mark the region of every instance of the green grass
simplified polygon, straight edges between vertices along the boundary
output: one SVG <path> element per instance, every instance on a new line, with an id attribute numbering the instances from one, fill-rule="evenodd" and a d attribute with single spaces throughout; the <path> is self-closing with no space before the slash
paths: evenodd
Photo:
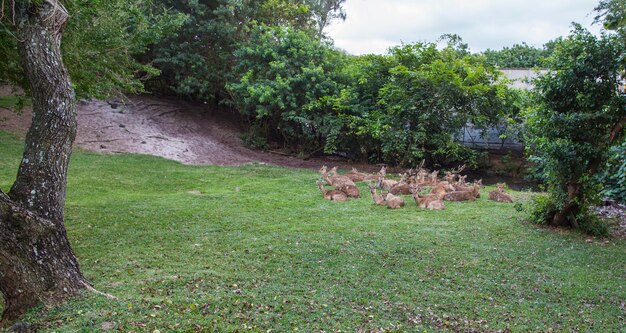
<path id="1" fill-rule="evenodd" d="M 73 155 L 69 177 L 66 228 L 84 273 L 97 289 L 120 297 L 117 302 L 89 293 L 58 308 L 34 312 L 24 319 L 43 331 L 70 332 L 111 328 L 122 331 L 236 331 L 281 332 L 297 330 L 306 332 L 333 331 L 448 331 L 509 329 L 513 331 L 569 331 L 616 332 L 626 330 L 626 242 L 621 240 L 587 243 L 582 235 L 537 228 L 520 222 L 522 215 L 511 205 L 486 201 L 487 187 L 479 201 L 472 203 L 450 203 L 444 212 L 419 211 L 413 203 L 398 211 L 375 206 L 368 197 L 342 204 L 323 200 L 314 183 L 318 176 L 312 171 L 253 165 L 238 167 L 193 167 L 149 156 L 129 155 L 108 156 L 78 151 Z M 0 187 L 7 190 L 13 180 L 20 158 L 21 143 L 14 137 L 0 132 Z M 532 194 L 515 192 L 516 199 L 525 200 Z"/>
<path id="2" fill-rule="evenodd" d="M 18 96 L 0 96 L 0 107 L 3 108 L 7 108 L 11 109 L 15 107 L 21 105 L 19 104 L 29 105 L 31 104 L 30 99 L 25 99 Z"/>

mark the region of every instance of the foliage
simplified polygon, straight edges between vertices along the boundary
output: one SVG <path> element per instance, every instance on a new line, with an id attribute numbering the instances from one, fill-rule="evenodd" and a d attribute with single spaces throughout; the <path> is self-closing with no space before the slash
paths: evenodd
<path id="1" fill-rule="evenodd" d="M 323 37 L 323 30 L 333 21 L 338 19 L 341 20 L 346 20 L 346 13 L 342 7 L 346 0 L 305 0 L 306 3 L 310 8 L 313 15 L 313 19 L 316 23 L 317 33 L 318 37 Z"/>
<path id="2" fill-rule="evenodd" d="M 511 205 L 488 201 L 487 194 L 493 187 L 485 188 L 477 202 L 450 203 L 445 211 L 419 211 L 412 202 L 398 212 L 375 206 L 367 197 L 340 204 L 323 200 L 315 184 L 318 175 L 310 170 L 251 165 L 235 167 L 191 166 L 150 156 L 118 154 L 104 155 L 80 151 L 74 152 L 68 179 L 67 232 L 82 268 L 96 289 L 119 297 L 118 302 L 90 292 L 58 308 L 45 308 L 22 319 L 42 332 L 130 331 L 231 332 L 236 330 L 285 332 L 356 331 L 399 331 L 404 332 L 567 331 L 619 332 L 623 327 L 622 314 L 626 244 L 624 240 L 588 243 L 578 233 L 545 231 L 518 221 L 524 216 Z M 0 131 L 0 188 L 9 186 L 21 158 L 22 142 Z M 510 191 L 516 200 L 526 201 L 534 194 Z"/>
<path id="3" fill-rule="evenodd" d="M 597 15 L 595 18 L 595 22 L 602 22 L 605 29 L 617 31 L 622 37 L 626 37 L 626 2 L 623 0 L 602 0 L 595 9 Z"/>
<path id="4" fill-rule="evenodd" d="M 154 88 L 162 91 L 169 89 L 180 96 L 217 104 L 230 98 L 225 88 L 226 83 L 236 79 L 233 70 L 239 60 L 233 55 L 239 45 L 248 41 L 253 27 L 260 25 L 287 27 L 298 30 L 319 39 L 317 35 L 318 28 L 323 29 L 333 16 L 342 12 L 341 5 L 343 1 L 329 0 L 299 0 L 295 1 L 283 0 L 214 0 L 192 1 L 168 0 L 167 4 L 177 11 L 187 15 L 188 19 L 176 35 L 161 42 L 149 56 L 154 60 L 155 65 L 164 72 L 157 82 L 153 82 Z"/>
<path id="5" fill-rule="evenodd" d="M 516 44 L 511 47 L 505 47 L 501 50 L 494 50 L 488 49 L 482 53 L 487 58 L 487 62 L 492 65 L 501 68 L 533 68 L 542 66 L 543 60 L 551 54 L 550 44 L 547 44 L 541 49 L 523 43 L 521 44 Z"/>
<path id="6" fill-rule="evenodd" d="M 474 164 L 475 152 L 463 146 L 455 140 L 455 135 L 469 122 L 480 128 L 504 123 L 504 128 L 518 121 L 520 95 L 507 87 L 498 70 L 484 62 L 484 58 L 469 53 L 458 37 L 450 36 L 450 44 L 440 51 L 434 43 L 420 43 L 393 48 L 387 56 L 370 55 L 358 57 L 344 56 L 305 33 L 288 28 L 257 26 L 251 30 L 249 38 L 234 54 L 239 60 L 235 68 L 239 71 L 238 80 L 228 85 L 236 108 L 252 119 L 254 133 L 260 134 L 268 141 L 310 151 L 323 147 L 326 153 L 347 152 L 351 158 L 402 165 L 414 165 L 424 158 L 435 164 L 446 164 L 462 162 Z"/>
<path id="7" fill-rule="evenodd" d="M 611 146 L 618 142 L 623 133 L 622 128 L 626 118 L 626 96 L 618 90 L 620 75 L 623 69 L 621 60 L 624 54 L 624 45 L 617 36 L 604 34 L 598 38 L 576 25 L 571 35 L 558 43 L 553 54 L 547 61 L 550 71 L 534 81 L 536 107 L 530 108 L 526 114 L 526 141 L 531 160 L 537 164 L 543 174 L 556 213 L 546 214 L 548 224 L 577 226 L 592 225 L 596 223 L 586 215 L 589 205 L 597 202 L 600 188 L 595 175 L 606 160 L 607 154 Z"/>
<path id="8" fill-rule="evenodd" d="M 258 131 L 269 140 L 311 151 L 317 149 L 322 145 L 326 151 L 332 152 L 336 151 L 335 140 L 341 128 L 341 122 L 333 113 L 330 97 L 336 95 L 339 89 L 335 68 L 340 67 L 344 55 L 333 50 L 331 46 L 314 38 L 303 32 L 287 27 L 273 27 L 259 25 L 252 28 L 247 41 L 241 45 L 234 54 L 238 61 L 234 69 L 237 74 L 237 79 L 227 85 L 234 106 L 243 114 L 251 119 L 254 130 Z"/>
<path id="9" fill-rule="evenodd" d="M 626 204 L 626 142 L 624 142 L 620 145 L 617 145 L 611 148 L 607 162 L 601 176 L 600 181 L 603 186 L 602 195 L 620 202 Z"/>
<path id="10" fill-rule="evenodd" d="M 335 101 L 335 106 L 348 121 L 349 134 L 354 136 L 362 145 L 358 151 L 368 154 L 370 160 L 381 160 L 387 163 L 405 165 L 414 165 L 424 158 L 433 164 L 447 164 L 457 162 L 475 163 L 475 153 L 456 142 L 455 137 L 466 124 L 471 123 L 481 129 L 515 118 L 519 110 L 519 94 L 507 87 L 498 70 L 484 62 L 484 58 L 468 53 L 465 46 L 456 39 L 450 39 L 448 46 L 439 51 L 435 43 L 419 43 L 392 48 L 386 57 L 370 56 L 362 57 L 345 68 L 350 81 Z"/>
<path id="11" fill-rule="evenodd" d="M 146 52 L 147 48 L 165 36 L 172 34 L 184 22 L 184 15 L 170 13 L 152 1 L 136 0 L 74 0 L 69 2 L 68 9 L 72 15 L 63 40 L 63 56 L 79 97 L 91 97 L 106 98 L 110 96 L 118 96 L 125 92 L 135 93 L 143 91 L 143 81 L 156 75 L 160 72 L 150 65 L 138 61 L 137 56 Z"/>
<path id="12" fill-rule="evenodd" d="M 151 1 L 135 0 L 130 1 L 116 0 L 112 1 L 96 0 L 74 0 L 65 2 L 71 17 L 65 30 L 62 46 L 64 62 L 70 73 L 78 97 L 91 97 L 106 98 L 112 95 L 119 95 L 123 92 L 139 92 L 143 90 L 142 80 L 149 76 L 158 75 L 158 71 L 149 65 L 142 63 L 133 57 L 144 52 L 148 45 L 156 42 L 163 36 L 171 33 L 181 24 L 184 17 L 180 15 L 173 15 Z M 6 7 L 3 12 L 7 15 L 0 22 L 0 56 L 3 60 L 0 64 L 0 81 L 5 81 L 28 89 L 21 69 L 17 49 L 17 38 L 14 27 L 9 15 L 10 9 Z M 4 6 L 9 6 L 10 1 L 3 2 Z"/>

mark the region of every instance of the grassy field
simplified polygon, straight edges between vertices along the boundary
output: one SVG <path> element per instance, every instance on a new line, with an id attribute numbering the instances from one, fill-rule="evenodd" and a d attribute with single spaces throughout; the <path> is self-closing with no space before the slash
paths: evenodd
<path id="1" fill-rule="evenodd" d="M 485 188 L 481 199 L 473 203 L 450 203 L 444 212 L 419 211 L 413 203 L 401 210 L 392 211 L 373 205 L 369 197 L 341 204 L 323 200 L 315 185 L 315 172 L 258 165 L 235 167 L 193 167 L 149 156 L 127 155 L 107 156 L 78 151 L 73 156 L 69 177 L 66 228 L 85 275 L 98 289 L 121 298 L 117 302 L 89 293 L 60 307 L 31 313 L 25 320 L 41 330 L 63 332 L 105 330 L 146 332 L 187 331 L 329 332 L 410 331 L 564 331 L 615 332 L 626 331 L 626 241 L 620 240 L 586 242 L 586 237 L 573 233 L 541 229 L 521 222 L 522 214 L 511 205 L 487 201 Z M 0 187 L 8 191 L 20 160 L 21 143 L 11 135 L 0 133 Z M 527 200 L 531 193 L 514 192 L 516 199 Z"/>

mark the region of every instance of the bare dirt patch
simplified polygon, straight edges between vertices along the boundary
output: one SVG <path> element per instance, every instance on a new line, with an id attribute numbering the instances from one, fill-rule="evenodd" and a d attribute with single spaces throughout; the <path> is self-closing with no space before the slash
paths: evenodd
<path id="1" fill-rule="evenodd" d="M 136 96 L 131 98 L 127 104 L 114 105 L 100 101 L 81 101 L 78 106 L 78 129 L 75 145 L 86 150 L 104 153 L 137 153 L 159 156 L 186 164 L 232 166 L 250 163 L 264 163 L 281 166 L 304 168 L 318 168 L 324 164 L 348 168 L 356 165 L 338 158 L 313 158 L 307 160 L 248 149 L 241 144 L 240 136 L 244 129 L 243 120 L 236 115 L 228 112 L 212 110 L 201 104 L 149 96 Z M 6 130 L 23 135 L 30 125 L 32 110 L 26 107 L 20 115 L 6 109 L 0 109 L 0 129 Z M 357 166 L 360 170 L 376 171 L 380 166 L 363 164 Z"/>

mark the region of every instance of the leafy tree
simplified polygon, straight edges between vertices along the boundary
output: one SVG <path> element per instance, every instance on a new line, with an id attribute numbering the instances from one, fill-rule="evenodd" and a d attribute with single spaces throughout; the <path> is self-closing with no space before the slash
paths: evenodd
<path id="1" fill-rule="evenodd" d="M 153 88 L 162 91 L 169 91 L 188 98 L 217 104 L 230 98 L 224 84 L 235 79 L 233 69 L 238 61 L 234 54 L 239 45 L 246 42 L 255 26 L 262 25 L 284 27 L 289 27 L 319 38 L 318 34 L 324 29 L 335 16 L 344 17 L 341 5 L 345 1 L 329 0 L 212 0 L 193 1 L 167 0 L 173 9 L 188 15 L 188 19 L 176 35 L 163 41 L 149 56 L 153 59 L 156 66 L 163 71 L 158 81 L 153 83 Z"/>
<path id="2" fill-rule="evenodd" d="M 368 156 L 371 161 L 382 161 L 393 164 L 413 165 L 424 158 L 433 164 L 446 164 L 456 162 L 472 162 L 474 155 L 473 151 L 456 142 L 455 137 L 469 121 L 481 129 L 496 124 L 513 116 L 519 109 L 516 93 L 506 86 L 499 71 L 485 63 L 483 57 L 469 54 L 466 46 L 455 36 L 443 50 L 438 50 L 436 43 L 419 43 L 392 48 L 386 57 L 364 57 L 347 68 L 351 79 L 335 102 L 335 107 L 347 121 L 349 132 L 361 144 L 360 151 Z"/>
<path id="3" fill-rule="evenodd" d="M 237 79 L 227 85 L 235 107 L 243 114 L 250 118 L 255 132 L 267 140 L 309 151 L 313 151 L 323 147 L 328 152 L 335 152 L 335 141 L 342 124 L 335 116 L 332 109 L 331 99 L 339 90 L 335 72 L 337 67 L 341 66 L 343 55 L 324 42 L 320 41 L 305 33 L 288 27 L 272 27 L 260 25 L 253 28 L 247 41 L 241 44 L 235 55 L 239 60 L 235 67 Z"/>
<path id="4" fill-rule="evenodd" d="M 147 46 L 156 42 L 164 35 L 172 34 L 183 22 L 185 16 L 166 13 L 162 7 L 154 5 L 151 1 L 135 0 L 130 1 L 72 0 L 63 4 L 72 17 L 63 31 L 62 55 L 79 98 L 120 96 L 124 92 L 136 93 L 143 91 L 143 81 L 148 77 L 158 75 L 159 71 L 147 63 L 140 62 L 137 57 L 147 50 Z M 26 87 L 28 86 L 20 62 L 17 45 L 18 40 L 13 25 L 13 13 L 7 2 L 3 11 L 5 20 L 0 21 L 0 55 L 5 60 L 0 63 L 0 80 Z"/>
<path id="5" fill-rule="evenodd" d="M 8 193 L 0 192 L 0 290 L 5 301 L 5 307 L 0 322 L 0 328 L 10 323 L 36 304 L 56 305 L 83 289 L 93 289 L 82 274 L 66 236 L 64 225 L 64 210 L 68 164 L 76 131 L 76 108 L 75 91 L 62 58 L 61 42 L 70 14 L 62 2 L 56 0 L 2 1 L 2 26 L 0 38 L 2 45 L 15 45 L 16 49 L 0 48 L 7 61 L 21 61 L 3 66 L 2 78 L 17 83 L 28 83 L 27 89 L 32 94 L 33 118 L 26 139 L 24 153 L 15 182 Z M 134 62 L 130 60 L 116 64 L 121 68 L 104 65 L 97 68 L 98 77 L 84 84 L 78 81 L 77 87 L 94 87 L 96 80 L 104 84 L 102 88 L 87 89 L 86 94 L 106 94 L 116 87 L 133 81 Z M 90 22 L 97 22 L 113 12 L 108 11 L 110 2 L 102 1 L 76 1 L 68 4 L 81 18 L 76 29 Z M 86 36 L 110 36 L 113 42 L 118 41 L 117 36 L 132 37 L 145 31 L 137 22 L 103 25 L 104 31 Z M 123 56 L 103 55 L 103 61 L 94 56 L 81 64 L 72 63 L 77 78 L 82 78 L 81 65 L 93 65 L 112 59 L 123 59 L 130 56 L 128 47 L 106 50 L 111 53 L 121 52 Z M 88 50 L 104 50 L 100 44 L 109 39 L 75 42 L 85 48 L 83 55 L 89 55 Z M 134 47 L 141 43 L 157 39 L 158 33 L 150 38 L 143 36 L 127 40 Z M 108 31 L 116 26 L 118 31 Z M 135 20 L 141 16 L 131 15 Z"/>
<path id="6" fill-rule="evenodd" d="M 531 68 L 541 66 L 545 58 L 551 54 L 550 45 L 552 44 L 546 44 L 543 49 L 541 49 L 527 45 L 525 42 L 521 44 L 516 44 L 511 47 L 505 47 L 501 50 L 493 50 L 489 49 L 481 53 L 486 57 L 489 64 L 503 68 Z"/>
<path id="7" fill-rule="evenodd" d="M 333 108 L 345 124 L 345 129 L 338 138 L 338 150 L 352 152 L 352 158 L 374 162 L 384 161 L 380 139 L 383 132 L 390 128 L 383 120 L 384 112 L 378 105 L 380 98 L 380 90 L 391 78 L 389 71 L 393 65 L 393 59 L 385 55 L 364 55 L 362 56 L 352 56 L 342 69 L 342 77 L 345 83 L 341 91 L 333 100 Z"/>
<path id="8" fill-rule="evenodd" d="M 548 202 L 538 206 L 533 214 L 538 222 L 561 226 L 581 227 L 591 231 L 595 224 L 594 218 L 588 211 L 588 207 L 597 201 L 599 191 L 596 174 L 605 163 L 610 148 L 623 140 L 624 133 L 623 128 L 626 121 L 626 95 L 618 89 L 623 68 L 624 44 L 617 36 L 604 34 L 598 37 L 576 25 L 570 36 L 557 43 L 554 54 L 546 61 L 551 71 L 535 80 L 535 106 L 526 114 L 527 141 L 530 157 L 541 169 L 551 196 Z"/>
<path id="9" fill-rule="evenodd" d="M 600 180 L 603 185 L 603 189 L 601 193 L 604 196 L 618 201 L 622 203 L 626 203 L 626 140 L 620 145 L 615 145 L 609 152 L 607 162 L 601 175 Z"/>
<path id="10" fill-rule="evenodd" d="M 595 18 L 595 22 L 602 22 L 605 29 L 617 31 L 621 36 L 626 38 L 626 2 L 623 0 L 602 0 L 595 9 L 597 15 Z"/>

